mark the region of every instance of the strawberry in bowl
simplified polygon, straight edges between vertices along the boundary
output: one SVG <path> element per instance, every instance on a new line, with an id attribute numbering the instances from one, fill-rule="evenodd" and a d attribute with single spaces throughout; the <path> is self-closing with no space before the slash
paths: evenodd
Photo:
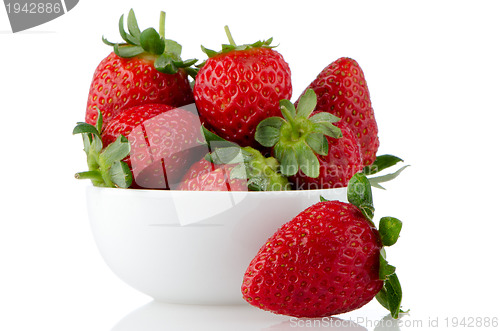
<path id="1" fill-rule="evenodd" d="M 194 102 L 193 95 L 188 78 L 190 74 L 194 75 L 194 69 L 190 67 L 197 61 L 193 59 L 182 61 L 181 56 L 182 46 L 176 42 L 165 38 L 165 12 L 161 14 L 159 32 L 152 28 L 141 31 L 138 26 L 134 11 L 130 10 L 127 21 L 128 33 L 124 29 L 124 15 L 119 21 L 120 33 L 125 42 L 119 43 L 111 43 L 103 37 L 103 42 L 113 48 L 112 52 L 100 62 L 94 73 L 90 86 L 88 97 L 85 120 L 88 124 L 96 125 L 99 108 L 103 117 L 103 124 L 105 127 L 109 120 L 123 110 L 134 106 L 151 103 L 164 104 L 175 107 L 189 104 Z"/>

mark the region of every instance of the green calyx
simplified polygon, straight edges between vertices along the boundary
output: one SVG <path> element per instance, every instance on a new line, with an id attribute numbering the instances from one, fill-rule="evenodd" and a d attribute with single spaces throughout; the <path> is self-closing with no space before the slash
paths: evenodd
<path id="1" fill-rule="evenodd" d="M 391 155 L 386 154 L 384 155 L 379 155 L 376 159 L 372 165 L 367 166 L 363 169 L 363 173 L 368 176 L 376 174 L 403 161 L 401 158 Z M 386 189 L 380 184 L 392 180 L 399 176 L 409 165 L 405 165 L 395 172 L 384 175 L 372 177 L 369 178 L 370 183 L 373 187 L 381 189 Z"/>
<path id="2" fill-rule="evenodd" d="M 405 312 L 401 309 L 402 291 L 400 283 L 396 273 L 396 268 L 387 262 L 385 247 L 394 245 L 398 240 L 402 226 L 402 222 L 396 218 L 392 217 L 381 217 L 378 229 L 383 247 L 380 254 L 379 278 L 384 281 L 383 287 L 376 296 L 377 301 L 384 307 L 390 311 L 392 317 L 397 319 L 400 313 Z M 370 181 L 363 173 L 357 173 L 351 179 L 348 184 L 347 193 L 348 201 L 359 209 L 367 219 L 367 220 L 373 224 L 374 208 Z"/>
<path id="3" fill-rule="evenodd" d="M 119 32 L 125 43 L 113 43 L 102 37 L 104 44 L 114 47 L 114 51 L 118 56 L 126 58 L 139 57 L 151 58 L 154 59 L 154 67 L 160 72 L 170 74 L 176 74 L 179 68 L 183 68 L 193 79 L 196 75 L 197 69 L 192 67 L 197 61 L 197 59 L 191 59 L 184 61 L 181 58 L 182 46 L 173 40 L 165 39 L 165 12 L 161 12 L 159 32 L 153 28 L 149 28 L 143 31 L 139 29 L 134 11 L 130 9 L 127 19 L 127 32 L 124 26 L 124 15 L 121 16 L 119 22 Z"/>
<path id="4" fill-rule="evenodd" d="M 278 161 L 273 157 L 264 157 L 261 152 L 251 147 L 241 147 L 220 137 L 212 132 L 203 127 L 202 128 L 206 143 L 211 151 L 206 157 L 207 160 L 216 164 L 228 164 L 235 165 L 230 174 L 230 179 L 246 179 L 249 190 L 254 191 L 276 191 L 291 190 L 291 185 L 286 177 L 280 173 Z"/>
<path id="5" fill-rule="evenodd" d="M 84 146 L 84 150 L 87 155 L 87 162 L 89 170 L 75 174 L 76 179 L 90 179 L 94 186 L 105 187 L 115 187 L 126 188 L 130 186 L 132 182 L 132 174 L 127 164 L 122 161 L 125 157 L 129 155 L 131 147 L 127 139 L 121 135 L 104 149 L 101 138 L 102 122 L 102 113 L 98 110 L 98 118 L 95 126 L 87 123 L 79 122 L 73 130 L 73 134 L 82 134 Z"/>
<path id="6" fill-rule="evenodd" d="M 254 48 L 273 48 L 277 46 L 271 46 L 273 38 L 270 38 L 266 40 L 260 41 L 250 44 L 237 45 L 234 40 L 227 24 L 224 28 L 229 42 L 229 44 L 222 44 L 222 50 L 218 52 L 210 49 L 205 48 L 203 45 L 201 47 L 202 51 L 210 58 L 217 56 L 217 55 L 227 53 L 231 51 L 238 50 L 246 50 Z"/>
<path id="7" fill-rule="evenodd" d="M 307 176 L 314 178 L 319 177 L 320 163 L 319 165 L 318 155 L 328 155 L 328 145 L 327 137 L 338 138 L 342 137 L 342 133 L 340 129 L 332 124 L 341 120 L 337 117 L 327 112 L 321 112 L 311 116 L 316 107 L 317 99 L 315 92 L 310 88 L 300 99 L 297 108 L 288 100 L 280 100 L 280 106 L 283 117 L 270 117 L 260 122 L 256 129 L 255 138 L 257 142 L 266 147 L 273 147 L 274 155 L 281 165 L 280 170 L 286 176 L 293 176 L 300 170 Z"/>

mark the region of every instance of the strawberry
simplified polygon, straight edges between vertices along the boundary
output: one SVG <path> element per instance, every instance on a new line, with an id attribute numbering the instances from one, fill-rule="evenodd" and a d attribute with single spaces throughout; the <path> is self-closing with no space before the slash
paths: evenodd
<path id="1" fill-rule="evenodd" d="M 272 39 L 244 45 L 237 47 L 226 25 L 226 33 L 231 45 L 223 45 L 221 52 L 217 52 L 201 47 L 209 57 L 199 71 L 196 77 L 193 91 L 196 104 L 203 122 L 215 130 L 216 134 L 227 140 L 234 142 L 242 146 L 259 146 L 255 142 L 254 137 L 255 129 L 259 122 L 268 117 L 279 115 L 279 99 L 290 99 L 292 92 L 290 68 L 281 55 L 270 46 Z"/>
<path id="2" fill-rule="evenodd" d="M 227 141 L 214 133 L 203 127 L 204 139 L 206 143 L 206 149 L 212 152 L 190 167 L 177 189 L 182 190 L 215 191 L 269 191 L 290 190 L 290 184 L 287 178 L 278 172 L 279 165 L 276 159 L 272 157 L 264 157 L 260 151 L 248 146 L 243 148 L 234 143 Z"/>
<path id="3" fill-rule="evenodd" d="M 159 188 L 168 189 L 170 184 L 177 183 L 195 155 L 201 136 L 200 125 L 198 117 L 189 111 L 182 109 L 160 104 L 150 104 L 130 108 L 125 110 L 120 114 L 111 120 L 103 132 L 102 139 L 105 144 L 121 134 L 129 139 L 131 146 L 130 158 L 128 161 L 135 178 L 135 186 L 145 188 Z"/>
<path id="4" fill-rule="evenodd" d="M 345 122 L 339 122 L 334 125 L 342 130 L 342 137 L 337 139 L 331 137 L 327 137 L 328 147 L 328 155 L 318 155 L 320 173 L 318 177 L 314 178 L 308 177 L 301 171 L 291 179 L 295 184 L 295 189 L 310 189 L 346 187 L 351 177 L 355 174 L 363 170 L 363 166 L 361 158 L 359 142 Z"/>
<path id="5" fill-rule="evenodd" d="M 128 108 L 112 119 L 103 131 L 101 137 L 97 128 L 94 133 L 94 141 L 100 141 L 100 148 L 86 148 L 88 156 L 89 164 L 90 171 L 98 174 L 96 181 L 94 177 L 94 185 L 107 186 L 116 186 L 109 183 L 101 185 L 99 178 L 107 176 L 105 167 L 101 162 L 103 149 L 109 149 L 117 140 L 126 141 L 129 146 L 129 152 L 120 159 L 130 170 L 133 177 L 131 188 L 145 188 L 166 189 L 179 181 L 183 173 L 197 154 L 197 147 L 202 139 L 199 120 L 197 116 L 186 110 L 161 104 L 147 104 Z M 100 122 L 102 126 L 102 115 Z M 87 178 L 84 174 L 83 178 Z"/>
<path id="6" fill-rule="evenodd" d="M 344 313 L 361 307 L 376 297 L 382 305 L 390 310 L 393 317 L 397 318 L 400 312 L 401 296 L 401 288 L 395 272 L 395 268 L 387 263 L 383 246 L 393 245 L 399 236 L 401 222 L 395 218 L 387 217 L 380 219 L 380 233 L 371 221 L 373 209 L 369 180 L 363 174 L 357 174 L 351 181 L 348 190 L 349 203 L 334 201 L 322 201 L 306 209 L 280 228 L 261 248 L 246 270 L 241 289 L 245 300 L 256 307 L 275 313 L 299 317 L 321 317 Z"/>
<path id="7" fill-rule="evenodd" d="M 309 89 L 300 100 L 296 108 L 289 100 L 280 100 L 282 117 L 271 117 L 264 120 L 257 127 L 255 139 L 265 147 L 272 147 L 272 152 L 281 165 L 280 171 L 286 176 L 291 176 L 298 189 L 345 187 L 352 175 L 363 168 L 360 157 L 359 144 L 347 126 L 343 124 L 332 125 L 340 119 L 328 112 L 314 112 L 317 100 L 314 91 Z"/>
<path id="8" fill-rule="evenodd" d="M 378 128 L 375 119 L 369 92 L 363 71 L 359 65 L 355 60 L 343 57 L 337 60 L 323 69 L 317 77 L 305 90 L 312 89 L 317 94 L 318 100 L 316 111 L 329 112 L 345 121 L 359 140 L 361 148 L 361 153 L 364 165 L 370 165 L 374 162 L 379 145 L 378 132 Z"/>
<path id="9" fill-rule="evenodd" d="M 204 191 L 247 191 L 247 181 L 243 179 L 230 179 L 230 173 L 235 165 L 217 165 L 203 158 L 201 160 L 192 165 L 183 178 L 180 184 L 177 188 L 179 190 Z"/>
<path id="10" fill-rule="evenodd" d="M 103 113 L 103 125 L 106 126 L 109 120 L 118 114 L 124 109 L 142 104 L 157 103 L 166 104 L 177 107 L 189 104 L 194 102 L 193 96 L 187 74 L 194 74 L 193 69 L 189 67 L 197 60 L 182 61 L 180 55 L 182 48 L 178 43 L 164 38 L 164 13 L 161 14 L 160 34 L 154 28 L 149 28 L 141 32 L 138 27 L 134 12 L 130 10 L 127 21 L 129 33 L 125 32 L 123 25 L 123 14 L 119 21 L 120 33 L 126 43 L 112 43 L 103 38 L 104 43 L 113 47 L 114 51 L 101 61 L 94 73 L 89 92 L 85 121 L 90 124 L 95 125 L 97 117 L 97 108 Z"/>

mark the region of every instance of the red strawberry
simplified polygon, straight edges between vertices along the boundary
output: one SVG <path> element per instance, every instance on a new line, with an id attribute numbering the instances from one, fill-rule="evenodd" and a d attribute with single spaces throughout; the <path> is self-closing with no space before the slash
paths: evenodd
<path id="1" fill-rule="evenodd" d="M 113 141 L 121 134 L 129 140 L 131 146 L 130 157 L 125 160 L 130 167 L 135 179 L 133 187 L 140 188 L 146 188 L 169 189 L 169 183 L 173 184 L 178 182 L 191 162 L 197 147 L 202 139 L 198 117 L 189 111 L 182 109 L 160 104 L 147 104 L 126 109 L 110 121 L 102 134 L 103 145 L 106 146 Z"/>
<path id="2" fill-rule="evenodd" d="M 194 102 L 193 96 L 188 77 L 188 73 L 192 73 L 192 69 L 188 68 L 195 60 L 182 62 L 180 58 L 181 46 L 172 40 L 167 40 L 152 28 L 147 29 L 142 32 L 138 29 L 133 10 L 131 10 L 128 17 L 129 35 L 123 29 L 123 15 L 120 20 L 120 29 L 125 40 L 125 44 L 113 44 L 104 39 L 105 43 L 114 47 L 114 51 L 99 64 L 94 73 L 89 93 L 85 121 L 93 125 L 97 122 L 97 108 L 102 112 L 104 127 L 108 121 L 124 109 L 139 105 L 153 103 L 167 104 L 173 106 L 182 106 Z M 164 22 L 164 14 L 161 18 Z"/>
<path id="3" fill-rule="evenodd" d="M 313 89 L 318 98 L 317 111 L 329 112 L 345 121 L 358 138 L 360 143 L 363 162 L 364 165 L 369 165 L 374 162 L 379 145 L 378 132 L 378 128 L 376 123 L 368 89 L 364 74 L 358 63 L 354 60 L 349 58 L 340 58 L 323 69 L 317 77 L 306 89 Z"/>
<path id="4" fill-rule="evenodd" d="M 247 191 L 247 181 L 243 179 L 230 179 L 230 173 L 235 165 L 217 165 L 202 158 L 199 162 L 193 164 L 183 178 L 177 189 L 181 190 L 202 191 Z"/>
<path id="5" fill-rule="evenodd" d="M 247 269 L 242 288 L 245 299 L 252 304 L 260 306 L 276 313 L 302 317 L 320 317 L 343 313 L 359 308 L 373 299 L 383 286 L 383 281 L 379 279 L 379 254 L 382 246 L 378 232 L 355 206 L 337 201 L 319 202 L 307 209 L 279 229 L 260 250 Z"/>
<path id="6" fill-rule="evenodd" d="M 194 158 L 199 157 L 199 143 L 202 139 L 199 118 L 189 111 L 161 104 L 147 104 L 126 109 L 110 121 L 101 136 L 102 125 L 103 121 L 102 115 L 99 111 L 96 126 L 85 123 L 79 123 L 73 132 L 83 134 L 84 142 L 84 149 L 87 154 L 88 171 L 76 174 L 77 178 L 90 178 L 95 186 L 116 187 L 122 187 L 168 189 L 170 185 L 177 183 L 185 170 L 190 164 Z"/>
<path id="7" fill-rule="evenodd" d="M 203 121 L 207 123 L 219 135 L 223 138 L 243 146 L 255 146 L 254 133 L 259 122 L 268 117 L 279 115 L 279 99 L 290 99 L 292 92 L 290 68 L 281 55 L 270 47 L 273 38 L 266 41 L 261 41 L 250 45 L 236 46 L 226 26 L 226 32 L 230 41 L 231 45 L 223 45 L 223 50 L 219 53 L 203 48 L 209 58 L 199 71 L 196 77 L 193 91 L 196 104 Z"/>
<path id="8" fill-rule="evenodd" d="M 255 137 L 257 141 L 266 147 L 272 147 L 272 153 L 281 164 L 280 171 L 287 176 L 293 176 L 291 181 L 296 183 L 298 189 L 345 187 L 352 176 L 363 168 L 361 161 L 358 141 L 346 125 L 340 123 L 339 126 L 332 125 L 340 119 L 327 112 L 312 112 L 316 107 L 316 95 L 310 88 L 302 97 L 296 108 L 290 101 L 284 99 L 280 102 L 283 117 L 271 117 L 264 120 L 258 125 Z"/>
<path id="9" fill-rule="evenodd" d="M 342 138 L 337 138 L 327 137 L 329 147 L 327 155 L 318 155 L 319 165 L 319 176 L 315 178 L 308 177 L 301 171 L 291 179 L 297 189 L 309 189 L 332 188 L 346 187 L 351 177 L 355 174 L 363 170 L 363 165 L 361 159 L 359 142 L 345 122 L 339 122 L 335 124 L 342 132 Z"/>
<path id="10" fill-rule="evenodd" d="M 349 191 L 350 201 L 362 201 L 358 207 L 353 204 L 336 201 L 328 201 L 320 202 L 306 209 L 289 222 L 285 224 L 264 244 L 250 264 L 245 273 L 241 289 L 245 300 L 255 306 L 274 313 L 300 317 L 321 317 L 344 313 L 359 308 L 376 297 L 385 306 L 389 307 L 394 318 L 400 313 L 401 289 L 394 272 L 395 268 L 387 264 L 381 252 L 383 245 L 391 245 L 395 243 L 401 228 L 401 222 L 393 218 L 382 218 L 380 225 L 380 233 L 362 210 L 374 210 L 367 204 L 372 196 L 358 196 L 361 200 L 352 197 L 354 190 Z M 369 182 L 363 175 L 357 174 L 355 184 L 363 183 L 363 188 L 370 190 Z M 397 223 L 398 230 L 391 231 Z M 392 296 L 386 296 L 389 290 Z"/>

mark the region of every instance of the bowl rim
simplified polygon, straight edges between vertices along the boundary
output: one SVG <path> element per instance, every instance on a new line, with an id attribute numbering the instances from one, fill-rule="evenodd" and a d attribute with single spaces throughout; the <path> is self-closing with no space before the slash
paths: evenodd
<path id="1" fill-rule="evenodd" d="M 86 191 L 97 191 L 106 192 L 106 194 L 140 195 L 164 196 L 175 195 L 183 195 L 187 194 L 196 195 L 245 195 L 249 194 L 257 196 L 269 196 L 278 195 L 282 196 L 293 195 L 305 195 L 316 194 L 320 195 L 323 193 L 331 193 L 336 192 L 339 194 L 345 194 L 347 187 L 301 190 L 273 191 L 201 191 L 179 190 L 144 189 L 119 188 L 107 187 L 100 187 L 91 185 L 87 185 Z"/>

